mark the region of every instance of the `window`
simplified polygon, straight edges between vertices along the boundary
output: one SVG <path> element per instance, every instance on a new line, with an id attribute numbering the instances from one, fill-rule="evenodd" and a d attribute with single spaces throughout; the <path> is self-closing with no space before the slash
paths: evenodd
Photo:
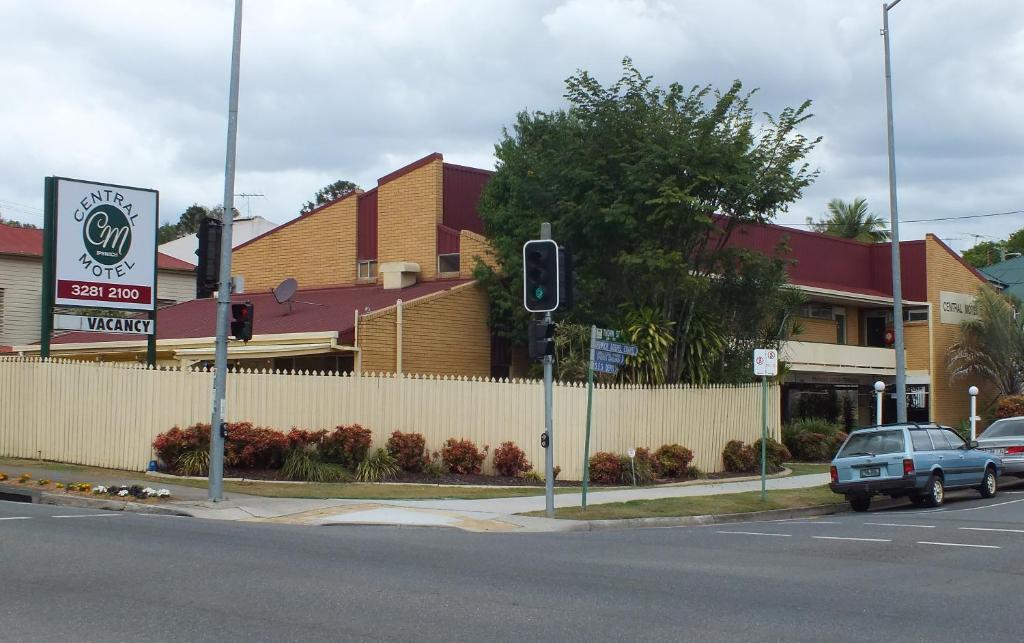
<path id="1" fill-rule="evenodd" d="M 942 430 L 938 429 L 928 429 L 928 433 L 933 443 L 935 450 L 947 450 L 951 448 Z"/>
<path id="2" fill-rule="evenodd" d="M 914 450 L 915 451 L 929 451 L 933 449 L 932 444 L 925 430 L 910 430 L 910 434 Z"/>
<path id="3" fill-rule="evenodd" d="M 1016 419 L 1002 419 L 995 422 L 991 425 L 982 433 L 982 437 L 988 438 L 1013 437 L 1024 435 L 1024 420 Z M 2 291 L 0 291 L 0 296 L 2 296 Z"/>
<path id="4" fill-rule="evenodd" d="M 904 448 L 904 438 L 902 430 L 890 430 L 867 433 L 859 432 L 852 434 L 840 453 L 840 457 L 847 457 L 859 455 L 877 455 L 902 452 Z"/>
<path id="5" fill-rule="evenodd" d="M 801 305 L 798 312 L 799 316 L 806 318 L 832 320 L 834 317 L 834 307 L 830 305 L 812 303 Z"/>
<path id="6" fill-rule="evenodd" d="M 952 449 L 966 449 L 966 442 L 958 435 L 950 429 L 943 429 L 943 432 L 949 443 Z"/>
<path id="7" fill-rule="evenodd" d="M 837 339 L 836 343 L 840 345 L 845 345 L 847 342 L 847 333 L 845 309 L 841 309 L 837 308 L 835 314 L 835 319 L 837 323 Z"/>
<path id="8" fill-rule="evenodd" d="M 460 271 L 460 253 L 452 253 L 450 254 L 446 254 L 438 255 L 438 273 L 456 273 Z"/>
<path id="9" fill-rule="evenodd" d="M 375 279 L 377 275 L 377 260 L 364 260 L 357 263 L 357 279 L 364 280 Z"/>
<path id="10" fill-rule="evenodd" d="M 909 322 L 924 321 L 928 321 L 928 308 L 904 308 L 903 313 L 904 321 Z"/>

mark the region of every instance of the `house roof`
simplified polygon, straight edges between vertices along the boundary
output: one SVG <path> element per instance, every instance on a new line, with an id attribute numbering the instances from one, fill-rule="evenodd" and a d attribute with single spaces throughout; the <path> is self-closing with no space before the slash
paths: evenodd
<path id="1" fill-rule="evenodd" d="M 1019 299 L 1024 300 L 1024 256 L 1022 256 L 1000 262 L 981 269 L 982 273 L 991 278 L 1006 285 L 1004 292 L 1013 295 Z"/>
<path id="2" fill-rule="evenodd" d="M 0 223 L 0 254 L 4 254 L 31 257 L 42 257 L 43 251 L 43 230 L 35 228 L 22 228 Z M 195 269 L 193 265 L 162 253 L 158 253 L 158 268 L 166 270 L 177 270 L 191 272 Z"/>
<path id="3" fill-rule="evenodd" d="M 402 289 L 385 289 L 379 285 L 366 285 L 300 290 L 295 293 L 290 303 L 278 304 L 271 292 L 232 295 L 232 302 L 251 302 L 254 307 L 253 335 L 260 335 L 337 331 L 341 341 L 352 341 L 356 311 L 371 312 L 394 306 L 399 298 L 406 302 L 467 283 L 470 279 L 421 282 Z M 159 310 L 157 324 L 157 340 L 211 337 L 215 335 L 216 303 L 215 299 L 200 299 L 182 303 Z M 137 340 L 144 339 L 142 335 L 111 334 L 89 332 L 73 332 L 54 337 L 53 344 L 87 343 Z"/>

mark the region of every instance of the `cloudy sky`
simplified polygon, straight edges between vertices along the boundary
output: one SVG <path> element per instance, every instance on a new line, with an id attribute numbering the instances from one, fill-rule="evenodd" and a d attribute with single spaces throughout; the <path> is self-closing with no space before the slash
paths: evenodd
<path id="1" fill-rule="evenodd" d="M 343 177 L 369 189 L 381 175 L 433 151 L 451 162 L 492 169 L 494 144 L 517 111 L 563 107 L 563 80 L 578 69 L 587 69 L 607 85 L 617 80 L 624 55 L 659 83 L 728 85 L 735 78 L 758 91 L 754 109 L 773 112 L 811 98 L 815 115 L 803 131 L 824 138 L 811 160 L 821 177 L 778 221 L 800 223 L 823 212 L 829 198 L 865 196 L 874 211 L 888 218 L 883 63 L 879 0 L 381 0 L 250 0 L 245 3 L 236 192 L 261 193 L 264 197 L 235 200 L 240 209 L 284 223 L 323 185 Z M 0 0 L 0 213 L 9 218 L 41 224 L 43 176 L 63 175 L 160 189 L 163 219 L 173 219 L 192 202 L 216 206 L 222 196 L 232 1 Z M 945 221 L 933 220 L 1024 209 L 1024 4 L 1015 0 L 906 0 L 891 11 L 898 185 L 903 238 L 918 238 L 933 230 L 957 249 L 1024 227 L 1024 214 Z"/>

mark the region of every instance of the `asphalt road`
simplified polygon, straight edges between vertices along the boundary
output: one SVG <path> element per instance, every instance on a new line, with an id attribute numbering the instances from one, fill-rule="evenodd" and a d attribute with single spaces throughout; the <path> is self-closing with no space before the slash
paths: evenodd
<path id="1" fill-rule="evenodd" d="M 1017 617 L 1024 590 L 1024 486 L 1017 485 L 984 502 L 973 492 L 952 492 L 941 511 L 922 511 L 905 504 L 861 514 L 844 514 L 818 519 L 695 527 L 545 534 L 477 534 L 445 529 L 370 527 L 314 527 L 210 521 L 0 502 L 0 641 L 48 641 L 523 640 L 820 641 L 1015 641 L 1021 637 Z"/>

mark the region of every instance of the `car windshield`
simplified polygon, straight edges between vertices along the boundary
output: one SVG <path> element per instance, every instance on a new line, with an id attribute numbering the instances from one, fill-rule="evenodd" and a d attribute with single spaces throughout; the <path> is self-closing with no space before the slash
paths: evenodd
<path id="1" fill-rule="evenodd" d="M 1007 437 L 1024 436 L 1024 420 L 1020 419 L 1005 419 L 997 421 L 988 427 L 979 437 L 984 438 L 1000 438 Z"/>
<path id="2" fill-rule="evenodd" d="M 874 432 L 854 433 L 840 452 L 838 457 L 850 457 L 860 455 L 875 455 L 895 453 L 904 451 L 904 438 L 902 430 L 889 430 Z"/>

